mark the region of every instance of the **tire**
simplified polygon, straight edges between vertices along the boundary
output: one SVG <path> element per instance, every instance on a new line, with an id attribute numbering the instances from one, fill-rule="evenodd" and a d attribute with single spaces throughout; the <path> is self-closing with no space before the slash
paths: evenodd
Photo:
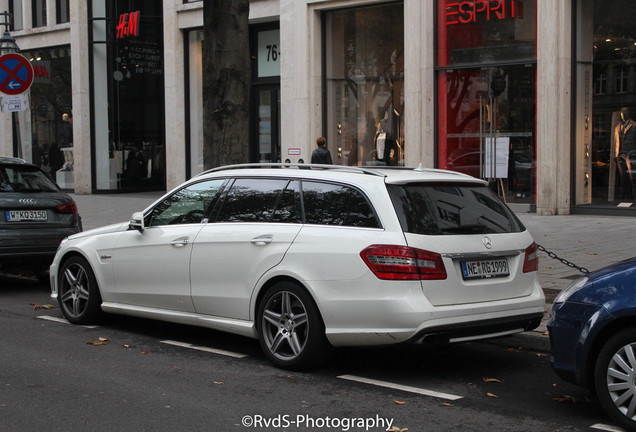
<path id="1" fill-rule="evenodd" d="M 292 282 L 279 282 L 268 289 L 258 307 L 257 320 L 257 328 L 261 347 L 268 359 L 278 367 L 291 370 L 301 370 L 319 365 L 327 359 L 332 349 L 325 336 L 325 327 L 317 307 L 311 297 L 304 288 Z"/>
<path id="2" fill-rule="evenodd" d="M 102 302 L 95 276 L 88 261 L 82 257 L 75 256 L 64 262 L 60 269 L 58 276 L 58 301 L 64 317 L 70 322 L 74 324 L 93 324 L 98 322 L 103 313 L 100 306 Z"/>
<path id="3" fill-rule="evenodd" d="M 601 349 L 598 356 L 594 372 L 594 383 L 598 398 L 604 410 L 614 421 L 627 430 L 636 430 L 636 328 L 627 328 L 612 336 Z"/>

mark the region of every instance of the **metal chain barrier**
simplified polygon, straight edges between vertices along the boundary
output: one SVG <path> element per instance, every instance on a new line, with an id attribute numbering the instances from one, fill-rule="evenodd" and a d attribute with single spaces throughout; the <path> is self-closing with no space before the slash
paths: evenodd
<path id="1" fill-rule="evenodd" d="M 539 250 L 547 253 L 550 258 L 560 261 L 563 264 L 571 268 L 573 268 L 579 271 L 584 274 L 588 274 L 589 270 L 583 267 L 578 266 L 571 262 L 565 259 L 558 256 L 553 252 L 547 250 L 541 245 L 537 244 L 538 251 Z"/>

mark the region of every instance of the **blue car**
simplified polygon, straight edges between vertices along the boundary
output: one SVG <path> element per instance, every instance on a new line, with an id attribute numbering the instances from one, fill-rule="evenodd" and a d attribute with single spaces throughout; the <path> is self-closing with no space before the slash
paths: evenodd
<path id="1" fill-rule="evenodd" d="M 594 390 L 605 412 L 617 423 L 628 430 L 636 430 L 636 257 L 590 273 L 574 282 L 555 299 L 548 325 L 552 352 L 551 365 L 558 375 L 566 381 Z"/>

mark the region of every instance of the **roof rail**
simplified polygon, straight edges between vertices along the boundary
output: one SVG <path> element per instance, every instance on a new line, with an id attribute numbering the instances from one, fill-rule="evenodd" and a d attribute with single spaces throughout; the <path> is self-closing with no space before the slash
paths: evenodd
<path id="1" fill-rule="evenodd" d="M 20 158 L 7 156 L 0 156 L 0 161 L 4 162 L 19 163 L 24 164 L 29 163 L 25 160 Z"/>
<path id="2" fill-rule="evenodd" d="M 198 174 L 198 176 L 214 172 L 239 169 L 260 168 L 288 168 L 309 169 L 336 170 L 354 172 L 382 177 L 386 177 L 386 175 L 379 172 L 374 169 L 354 166 L 331 165 L 319 164 L 278 163 L 246 163 L 244 164 L 228 165 L 210 169 Z"/>

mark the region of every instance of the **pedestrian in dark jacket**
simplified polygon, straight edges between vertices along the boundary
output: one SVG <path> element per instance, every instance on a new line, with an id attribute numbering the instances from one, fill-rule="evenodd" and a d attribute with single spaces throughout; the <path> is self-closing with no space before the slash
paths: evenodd
<path id="1" fill-rule="evenodd" d="M 326 140 L 323 136 L 316 139 L 317 148 L 312 152 L 311 161 L 312 164 L 332 164 L 331 154 L 330 153 L 326 146 Z"/>

